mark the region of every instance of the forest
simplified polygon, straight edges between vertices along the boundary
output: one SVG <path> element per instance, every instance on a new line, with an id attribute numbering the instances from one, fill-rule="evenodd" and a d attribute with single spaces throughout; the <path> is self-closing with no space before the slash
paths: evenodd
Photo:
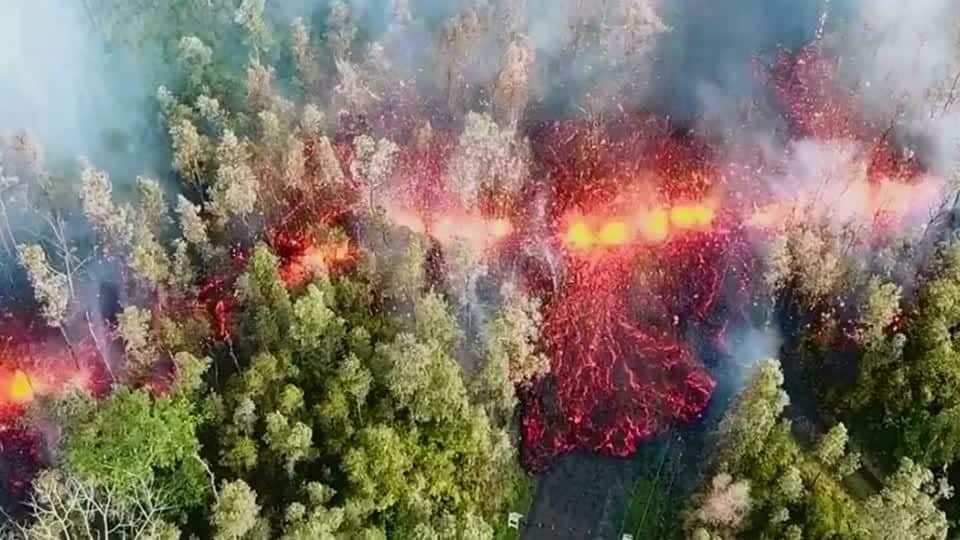
<path id="1" fill-rule="evenodd" d="M 960 539 L 960 371 L 960 8 L 945 0 L 676 0 L 39 0 L 0 11 L 0 189 L 0 537 L 19 540 L 588 539 Z M 593 465 L 607 473 L 565 473 Z"/>

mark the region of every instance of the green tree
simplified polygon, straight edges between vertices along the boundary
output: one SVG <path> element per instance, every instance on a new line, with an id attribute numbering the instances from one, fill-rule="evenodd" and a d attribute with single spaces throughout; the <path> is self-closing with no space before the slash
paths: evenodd
<path id="1" fill-rule="evenodd" d="M 739 470 L 742 465 L 761 456 L 764 451 L 764 446 L 789 401 L 789 397 L 782 389 L 783 375 L 778 361 L 770 359 L 761 362 L 732 408 L 720 423 L 720 435 L 723 441 L 723 458 L 729 460 L 734 470 Z"/>
<path id="2" fill-rule="evenodd" d="M 168 214 L 168 207 L 160 183 L 155 179 L 144 176 L 138 176 L 136 181 L 138 206 L 141 220 L 154 236 L 161 237 L 164 233 L 171 220 Z"/>
<path id="3" fill-rule="evenodd" d="M 158 358 L 158 352 L 152 337 L 150 328 L 152 317 L 151 311 L 135 306 L 127 306 L 118 316 L 117 332 L 122 340 L 127 359 L 131 364 L 131 371 L 137 376 L 144 374 L 150 370 Z"/>
<path id="4" fill-rule="evenodd" d="M 896 473 L 888 478 L 881 492 L 867 500 L 864 505 L 867 526 L 874 538 L 885 540 L 902 539 L 946 539 L 948 532 L 948 522 L 944 512 L 937 507 L 939 502 L 952 496 L 952 489 L 943 478 L 937 481 L 931 471 L 905 458 Z"/>
<path id="5" fill-rule="evenodd" d="M 420 342 L 412 334 L 400 334 L 394 342 L 380 346 L 378 353 L 384 363 L 386 385 L 399 406 L 408 410 L 415 422 L 444 421 L 460 415 L 467 402 L 465 389 L 459 365 L 444 351 L 442 346 L 434 341 Z"/>
<path id="6" fill-rule="evenodd" d="M 210 249 L 211 245 L 206 223 L 200 215 L 200 208 L 181 195 L 178 198 L 178 204 L 176 209 L 179 219 L 181 234 L 184 240 L 202 253 L 208 253 Z"/>
<path id="7" fill-rule="evenodd" d="M 511 286 L 505 286 L 502 291 L 503 301 L 498 311 L 481 332 L 480 349 L 483 363 L 474 383 L 474 390 L 492 418 L 506 419 L 511 416 L 517 404 L 516 387 L 527 387 L 550 371 L 549 359 L 538 349 L 541 319 L 538 301 L 521 293 Z"/>
<path id="8" fill-rule="evenodd" d="M 902 324 L 902 332 L 882 337 L 875 331 L 872 343 L 863 351 L 857 384 L 842 398 L 842 409 L 871 430 L 874 440 L 893 457 L 908 457 L 924 465 L 940 465 L 952 463 L 960 453 L 960 391 L 960 363 L 956 345 L 957 335 L 955 331 L 960 322 L 960 243 L 953 242 L 942 247 L 929 279 L 923 282 L 918 293 L 917 305 Z M 881 309 L 871 305 L 875 303 L 892 302 L 895 290 L 880 288 L 873 296 L 882 300 L 868 300 L 866 311 L 883 311 L 884 317 L 892 311 L 892 303 Z"/>
<path id="9" fill-rule="evenodd" d="M 438 344 L 445 350 L 452 353 L 461 342 L 464 336 L 456 320 L 450 311 L 446 302 L 438 293 L 431 291 L 419 299 L 415 304 L 413 317 L 414 327 L 414 332 L 419 339 L 425 341 L 432 341 Z"/>
<path id="10" fill-rule="evenodd" d="M 271 349 L 280 345 L 287 335 L 294 319 L 293 305 L 285 285 L 281 280 L 278 270 L 279 260 L 264 244 L 256 246 L 250 258 L 247 269 L 238 282 L 238 289 L 245 308 L 248 325 L 251 331 L 250 336 L 266 349 Z"/>
<path id="11" fill-rule="evenodd" d="M 117 206 L 112 199 L 112 191 L 113 187 L 106 173 L 86 163 L 81 176 L 81 200 L 84 214 L 96 230 L 101 247 L 110 255 L 120 255 L 125 254 L 132 242 L 134 230 L 130 217 L 130 210 L 125 207 Z"/>
<path id="12" fill-rule="evenodd" d="M 345 322 L 327 305 L 333 300 L 327 298 L 331 292 L 328 287 L 326 291 L 314 284 L 307 286 L 306 293 L 296 300 L 293 306 L 293 323 L 290 330 L 291 338 L 297 342 L 302 350 L 316 352 L 320 358 L 320 363 L 327 364 L 333 360 L 331 354 L 336 350 L 336 344 L 343 339 Z"/>
<path id="13" fill-rule="evenodd" d="M 858 454 L 854 452 L 848 452 L 848 434 L 844 423 L 839 423 L 829 430 L 820 440 L 815 451 L 816 457 L 827 467 L 835 471 L 842 477 L 854 473 L 859 467 L 860 460 Z"/>
<path id="14" fill-rule="evenodd" d="M 243 538 L 257 525 L 261 509 L 257 501 L 257 494 L 243 480 L 223 481 L 218 492 L 216 501 L 211 511 L 211 524 L 215 530 L 214 540 L 235 540 Z"/>
<path id="15" fill-rule="evenodd" d="M 62 327 L 67 317 L 70 299 L 67 277 L 50 265 L 43 248 L 37 245 L 19 245 L 18 250 L 19 260 L 26 272 L 36 298 L 41 307 L 41 314 L 49 326 L 56 327 Z"/>
<path id="16" fill-rule="evenodd" d="M 221 141 L 216 150 L 217 168 L 214 182 L 210 192 L 210 210 L 218 219 L 221 228 L 234 220 L 243 220 L 253 214 L 257 206 L 259 190 L 259 182 L 249 163 L 250 157 L 246 143 L 240 141 L 233 131 L 228 130 L 223 133 Z"/>
<path id="17" fill-rule="evenodd" d="M 144 224 L 135 233 L 128 262 L 128 266 L 147 289 L 152 291 L 166 284 L 170 278 L 171 272 L 171 261 L 164 247 L 156 238 L 153 232 Z"/>
<path id="18" fill-rule="evenodd" d="M 196 434 L 200 419 L 192 402 L 186 399 L 173 397 L 153 397 L 144 390 L 131 390 L 121 386 L 91 409 L 84 409 L 80 416 L 67 419 L 62 449 L 63 468 L 81 480 L 106 491 L 119 500 L 133 502 L 142 486 L 147 485 L 164 493 L 171 508 L 188 509 L 200 503 L 207 489 L 207 480 L 199 454 L 200 446 Z"/>
<path id="19" fill-rule="evenodd" d="M 881 343 L 885 336 L 884 332 L 900 311 L 900 299 L 902 292 L 900 287 L 892 283 L 883 283 L 878 277 L 872 277 L 868 284 L 858 323 L 857 339 L 866 349 L 877 343 Z"/>
<path id="20" fill-rule="evenodd" d="M 310 457 L 313 451 L 312 442 L 313 433 L 311 428 L 302 422 L 298 421 L 291 423 L 287 417 L 278 412 L 271 412 L 266 417 L 266 430 L 264 436 L 264 441 L 270 450 L 282 459 L 284 467 L 288 474 L 293 475 L 294 467 L 300 462 Z"/>

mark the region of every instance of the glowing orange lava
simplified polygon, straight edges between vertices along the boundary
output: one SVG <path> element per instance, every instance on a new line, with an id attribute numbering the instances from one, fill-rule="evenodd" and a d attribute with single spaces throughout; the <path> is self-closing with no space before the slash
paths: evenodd
<path id="1" fill-rule="evenodd" d="M 712 223 L 714 216 L 714 210 L 704 205 L 679 205 L 671 208 L 669 213 L 671 226 L 681 229 L 690 229 L 708 227 Z"/>
<path id="2" fill-rule="evenodd" d="M 669 233 L 669 217 L 668 212 L 662 209 L 657 209 L 650 212 L 644 221 L 642 232 L 643 236 L 650 241 L 655 242 L 660 242 L 665 240 Z"/>
<path id="3" fill-rule="evenodd" d="M 10 402 L 17 404 L 23 404 L 32 401 L 34 397 L 34 391 L 31 379 L 22 369 L 17 369 L 11 377 L 6 389 L 6 396 Z"/>
<path id="4" fill-rule="evenodd" d="M 658 243 L 664 241 L 670 234 L 672 230 L 683 231 L 709 228 L 713 222 L 715 213 L 712 207 L 702 204 L 678 205 L 667 208 L 656 208 L 642 213 L 637 217 L 632 218 L 614 217 L 606 217 L 599 219 L 584 217 L 573 219 L 568 226 L 564 235 L 567 245 L 582 252 L 591 249 L 620 246 L 636 242 Z"/>
<path id="5" fill-rule="evenodd" d="M 352 258 L 352 254 L 348 240 L 343 240 L 338 242 L 333 242 L 309 247 L 304 254 L 304 264 L 316 268 L 325 268 L 333 263 L 348 261 Z"/>
<path id="6" fill-rule="evenodd" d="M 491 235 L 496 238 L 503 238 L 509 235 L 512 231 L 512 226 L 509 220 L 503 219 L 495 219 L 490 224 Z"/>
<path id="7" fill-rule="evenodd" d="M 312 245 L 308 245 L 302 248 L 302 252 L 292 254 L 281 266 L 280 271 L 281 277 L 287 285 L 293 287 L 303 285 L 315 277 L 328 274 L 332 267 L 354 260 L 355 253 L 348 240 L 341 240 Z"/>
<path id="8" fill-rule="evenodd" d="M 567 242 L 572 246 L 579 249 L 587 249 L 594 245 L 594 237 L 588 225 L 583 222 L 577 222 L 569 227 L 566 237 Z"/>
<path id="9" fill-rule="evenodd" d="M 613 221 L 604 225 L 601 229 L 598 235 L 599 242 L 604 245 L 621 245 L 626 244 L 629 240 L 629 235 L 626 224 L 621 221 Z"/>
<path id="10" fill-rule="evenodd" d="M 39 397 L 57 394 L 68 388 L 94 389 L 93 374 L 90 368 L 83 367 L 79 368 L 62 362 L 57 364 L 50 364 L 41 369 L 36 367 L 0 367 L 0 407 L 11 406 L 17 408 L 27 405 Z"/>

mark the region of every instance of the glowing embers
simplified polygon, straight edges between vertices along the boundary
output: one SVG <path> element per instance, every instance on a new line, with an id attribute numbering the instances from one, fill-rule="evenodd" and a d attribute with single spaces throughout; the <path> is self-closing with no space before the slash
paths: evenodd
<path id="1" fill-rule="evenodd" d="M 708 230 L 714 221 L 715 213 L 711 206 L 704 204 L 679 204 L 665 208 L 653 208 L 628 217 L 618 216 L 591 216 L 573 215 L 566 220 L 565 231 L 563 238 L 568 247 L 578 251 L 616 247 L 639 242 L 646 243 L 658 243 L 667 240 L 670 235 L 695 230 Z"/>

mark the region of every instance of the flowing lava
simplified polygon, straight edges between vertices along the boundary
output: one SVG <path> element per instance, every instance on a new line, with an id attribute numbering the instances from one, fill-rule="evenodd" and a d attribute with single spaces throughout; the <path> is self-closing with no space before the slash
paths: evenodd
<path id="1" fill-rule="evenodd" d="M 576 122 L 554 124 L 539 136 L 537 153 L 555 183 L 555 209 L 567 277 L 545 295 L 543 341 L 551 360 L 551 373 L 525 397 L 522 422 L 523 458 L 528 469 L 542 471 L 558 456 L 580 448 L 614 456 L 630 456 L 641 442 L 677 423 L 693 420 L 706 409 L 716 384 L 701 360 L 724 350 L 726 326 L 745 321 L 760 261 L 748 239 L 774 234 L 801 220 L 860 225 L 872 235 L 903 229 L 890 226 L 916 222 L 942 195 L 943 180 L 925 174 L 911 157 L 900 156 L 879 129 L 858 118 L 844 96 L 833 92 L 828 65 L 818 60 L 819 50 L 811 47 L 794 57 L 782 56 L 768 79 L 785 105 L 794 143 L 781 159 L 772 163 L 759 155 L 737 163 L 721 162 L 708 147 L 691 138 L 676 137 L 662 120 L 626 115 L 601 128 Z M 822 167 L 816 170 L 803 174 L 811 162 Z"/>
<path id="2" fill-rule="evenodd" d="M 3 480 L 4 492 L 18 499 L 24 494 L 33 476 L 44 463 L 44 438 L 34 426 L 25 426 L 20 420 L 27 407 L 37 399 L 59 394 L 71 388 L 80 389 L 98 395 L 106 391 L 107 380 L 100 367 L 95 346 L 87 340 L 78 340 L 73 347 L 78 360 L 74 360 L 66 349 L 59 343 L 60 335 L 52 336 L 44 329 L 38 329 L 23 317 L 18 318 L 6 311 L 0 317 L 3 333 L 0 337 L 0 476 Z"/>
<path id="3" fill-rule="evenodd" d="M 714 211 L 708 205 L 678 205 L 667 208 L 654 208 L 643 213 L 635 219 L 602 217 L 592 219 L 579 216 L 572 218 L 564 236 L 565 243 L 573 249 L 583 252 L 593 249 L 622 246 L 638 241 L 657 243 L 665 241 L 672 232 L 679 233 L 687 231 L 709 229 L 714 219 Z"/>
<path id="4" fill-rule="evenodd" d="M 676 422 L 691 422 L 706 408 L 716 384 L 684 338 L 685 331 L 695 329 L 704 335 L 723 331 L 710 320 L 725 282 L 732 276 L 746 277 L 748 272 L 732 255 L 747 248 L 741 237 L 716 224 L 716 210 L 708 203 L 681 203 L 644 208 L 631 216 L 616 212 L 612 215 L 575 213 L 571 218 L 560 220 L 565 224 L 560 232 L 567 256 L 567 277 L 545 309 L 543 333 L 545 344 L 552 361 L 550 377 L 527 399 L 522 428 L 525 464 L 532 470 L 544 470 L 556 456 L 580 448 L 620 457 L 632 454 L 638 445 Z"/>

